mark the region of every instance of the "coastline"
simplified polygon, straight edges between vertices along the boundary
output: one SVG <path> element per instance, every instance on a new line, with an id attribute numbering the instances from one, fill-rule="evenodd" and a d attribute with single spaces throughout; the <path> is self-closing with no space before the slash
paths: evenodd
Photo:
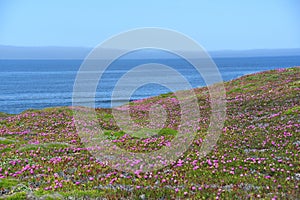
<path id="1" fill-rule="evenodd" d="M 47 107 L 46 107 L 38 109 L 29 108 L 18 113 L 12 113 L 4 112 L 0 111 L 0 119 L 4 117 L 6 117 L 21 114 L 25 112 L 31 111 L 35 111 L 52 108 L 58 108 L 62 107 L 63 108 L 70 108 L 73 106 L 71 105 L 67 106 L 63 106 Z M 283 69 L 298 68 L 299 68 L 299 66 L 295 66 L 293 67 L 283 68 L 271 70 L 255 72 L 256 73 L 251 73 L 243 75 L 237 77 L 224 82 L 222 83 L 227 84 L 238 79 L 248 76 L 255 75 L 261 73 L 265 73 L 271 71 L 279 71 Z M 131 102 L 138 101 L 142 101 L 148 99 L 152 99 L 150 98 L 158 97 L 156 96 L 152 96 L 147 98 L 141 99 L 137 99 L 129 101 Z M 193 89 L 205 88 L 208 86 L 203 86 L 194 88 Z M 95 107 L 97 108 L 95 109 L 111 109 L 109 108 Z M 164 96 L 166 94 L 160 94 L 160 95 L 157 96 Z M 122 104 L 121 106 L 123 106 Z"/>

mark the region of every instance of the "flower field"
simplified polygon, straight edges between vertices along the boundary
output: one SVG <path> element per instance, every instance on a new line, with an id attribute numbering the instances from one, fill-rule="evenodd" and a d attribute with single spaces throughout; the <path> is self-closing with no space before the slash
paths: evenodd
<path id="1" fill-rule="evenodd" d="M 194 139 L 188 150 L 175 161 L 163 168 L 144 173 L 140 169 L 132 173 L 111 168 L 107 162 L 97 159 L 83 143 L 76 130 L 75 121 L 72 111 L 80 109 L 84 112 L 84 108 L 61 107 L 38 110 L 29 110 L 17 115 L 0 114 L 0 198 L 7 199 L 296 199 L 300 197 L 300 163 L 299 159 L 300 147 L 300 101 L 300 67 L 280 69 L 244 76 L 232 81 L 224 83 L 226 91 L 226 118 L 222 134 L 211 152 L 203 157 L 199 157 L 201 145 L 205 138 L 210 121 L 209 117 L 211 112 L 208 88 L 198 88 L 193 91 L 197 96 L 199 108 L 201 115 L 193 129 L 195 133 Z M 96 109 L 97 115 L 97 122 L 104 131 L 104 137 L 110 142 L 127 151 L 139 153 L 156 151 L 163 147 L 168 147 L 176 136 L 180 121 L 180 106 L 174 94 L 170 93 L 146 99 L 135 101 L 119 108 L 119 110 L 129 110 L 136 127 L 144 127 L 145 131 L 129 134 L 119 128 L 110 109 Z M 160 105 L 165 111 L 167 118 L 165 124 L 161 124 L 159 120 L 149 120 L 149 111 L 153 105 Z M 81 123 L 87 130 L 93 125 Z M 158 134 L 152 135 L 150 130 L 158 130 Z M 132 162 L 132 168 L 140 162 Z"/>

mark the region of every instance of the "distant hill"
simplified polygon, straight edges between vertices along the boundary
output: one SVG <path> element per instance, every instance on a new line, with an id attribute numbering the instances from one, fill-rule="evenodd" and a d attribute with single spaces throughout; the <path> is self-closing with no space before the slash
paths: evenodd
<path id="1" fill-rule="evenodd" d="M 26 47 L 8 46 L 0 45 L 0 59 L 81 59 L 87 56 L 91 49 L 92 48 L 80 47 L 57 47 L 53 46 L 37 47 Z"/>
<path id="2" fill-rule="evenodd" d="M 295 48 L 293 49 L 263 49 L 243 50 L 231 50 L 213 51 L 209 52 L 212 57 L 252 57 L 271 56 L 300 56 L 300 48 Z"/>
<path id="3" fill-rule="evenodd" d="M 12 46 L 0 45 L 0 59 L 84 59 L 88 55 L 92 48 L 86 47 L 59 47 L 53 46 L 31 47 L 24 47 Z M 296 48 L 294 49 L 264 49 L 242 50 L 232 50 L 210 51 L 208 52 L 211 57 L 249 57 L 272 56 L 300 56 L 300 48 Z M 144 52 L 140 52 L 137 57 L 128 57 L 132 59 L 137 58 L 139 59 L 144 57 L 163 58 L 174 58 L 174 56 L 167 54 L 161 54 L 154 51 L 148 51 Z M 189 52 L 190 57 L 194 59 L 198 55 L 194 52 Z M 119 51 L 111 49 L 107 51 Z"/>

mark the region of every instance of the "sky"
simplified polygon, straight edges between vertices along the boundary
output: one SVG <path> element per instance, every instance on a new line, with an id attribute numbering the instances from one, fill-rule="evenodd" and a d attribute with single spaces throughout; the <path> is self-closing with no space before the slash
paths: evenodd
<path id="1" fill-rule="evenodd" d="M 114 35 L 132 29 L 146 27 L 157 27 L 171 29 L 182 33 L 192 38 L 208 50 L 223 50 L 230 49 L 234 50 L 257 49 L 300 48 L 300 0 L 246 0 L 242 1 L 234 0 L 153 0 L 149 1 L 137 0 L 111 0 L 107 1 L 93 0 L 82 1 L 66 0 L 0 0 L 0 45 L 27 46 L 59 46 L 94 47 Z"/>

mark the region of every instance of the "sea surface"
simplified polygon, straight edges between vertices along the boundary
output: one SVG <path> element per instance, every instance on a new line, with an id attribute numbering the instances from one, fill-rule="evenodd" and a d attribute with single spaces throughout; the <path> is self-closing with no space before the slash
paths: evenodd
<path id="1" fill-rule="evenodd" d="M 0 112 L 3 112 L 16 114 L 28 109 L 39 109 L 47 107 L 62 106 L 71 106 L 74 83 L 76 78 L 77 73 L 83 61 L 84 60 L 0 60 Z M 187 61 L 180 59 L 121 59 L 112 63 L 110 67 L 106 70 L 99 82 L 95 98 L 95 103 L 96 107 L 111 107 L 111 95 L 115 85 L 120 78 L 130 69 L 141 64 L 154 63 L 158 63 L 166 65 L 176 70 L 188 80 L 192 87 L 200 87 L 206 85 L 204 81 L 195 70 Z M 250 57 L 240 58 L 215 58 L 213 59 L 220 72 L 223 80 L 228 81 L 244 75 L 274 69 L 291 67 L 300 65 L 300 56 L 286 56 L 284 57 Z M 139 87 L 132 94 L 129 100 L 136 100 L 169 92 L 171 90 L 158 84 L 150 83 Z M 121 97 L 116 100 L 121 104 L 128 100 Z M 145 75 L 149 73 L 145 70 Z"/>

